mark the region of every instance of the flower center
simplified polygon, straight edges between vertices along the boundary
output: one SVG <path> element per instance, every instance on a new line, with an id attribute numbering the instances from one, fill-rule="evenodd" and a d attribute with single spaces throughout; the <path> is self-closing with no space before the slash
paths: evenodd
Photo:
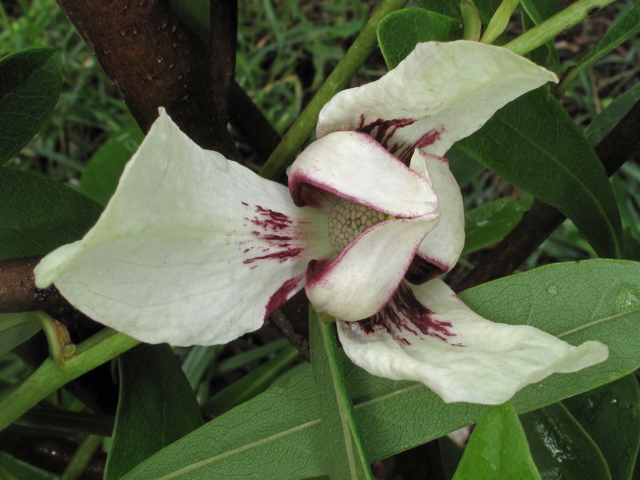
<path id="1" fill-rule="evenodd" d="M 329 214 L 328 219 L 328 232 L 330 241 L 336 250 L 341 251 L 357 238 L 361 233 L 372 226 L 394 217 L 378 211 L 372 208 L 359 203 L 340 198 Z"/>

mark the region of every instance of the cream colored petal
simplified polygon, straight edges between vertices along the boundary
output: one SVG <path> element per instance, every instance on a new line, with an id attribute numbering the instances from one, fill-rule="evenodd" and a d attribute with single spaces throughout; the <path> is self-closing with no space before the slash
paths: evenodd
<path id="1" fill-rule="evenodd" d="M 605 361 L 608 357 L 608 348 L 599 342 L 589 341 L 577 347 L 530 326 L 493 323 L 474 313 L 440 280 L 435 279 L 418 287 L 403 282 L 389 305 L 377 315 L 365 321 L 349 323 L 339 322 L 338 333 L 346 354 L 358 365 L 372 374 L 394 380 L 414 380 L 424 384 L 436 393 L 446 402 L 464 402 L 486 404 L 500 404 L 510 399 L 517 391 L 554 373 L 568 373 L 577 371 Z"/>
<path id="2" fill-rule="evenodd" d="M 411 168 L 432 183 L 433 187 L 438 198 L 438 206 L 433 213 L 440 214 L 440 221 L 437 227 L 426 236 L 420 246 L 415 260 L 410 269 L 411 274 L 406 278 L 413 283 L 422 283 L 449 271 L 455 266 L 464 246 L 465 238 L 464 221 L 464 208 L 463 201 L 459 186 L 449 168 L 448 160 L 434 155 L 424 154 L 417 148 L 411 160 Z M 420 265 L 426 262 L 427 266 Z"/>
<path id="3" fill-rule="evenodd" d="M 557 82 L 557 78 L 553 73 L 502 47 L 462 40 L 447 43 L 431 42 L 418 44 L 412 53 L 393 70 L 377 81 L 338 93 L 320 112 L 316 136 L 320 138 L 332 132 L 348 130 L 369 133 L 385 147 L 408 164 L 415 148 L 420 148 L 427 153 L 442 156 L 454 142 L 470 135 L 481 127 L 498 109 L 527 92 L 549 82 Z"/>
<path id="4" fill-rule="evenodd" d="M 312 143 L 302 152 L 288 170 L 290 194 L 297 205 L 304 205 L 303 186 L 311 185 L 349 200 L 363 204 L 388 214 L 405 217 L 416 217 L 431 213 L 437 205 L 437 198 L 430 184 L 388 152 L 369 135 L 355 132 L 336 132 Z"/>
<path id="5" fill-rule="evenodd" d="M 124 172 L 117 190 L 96 225 L 81 241 L 64 246 L 48 255 L 36 268 L 36 284 L 42 288 L 53 282 L 71 303 L 91 318 L 142 341 L 153 343 L 166 342 L 175 345 L 208 345 L 225 343 L 262 326 L 266 316 L 302 287 L 308 261 L 330 255 L 334 252 L 327 235 L 326 214 L 309 208 L 302 209 L 294 206 L 285 187 L 261 178 L 247 169 L 215 152 L 203 150 L 184 135 L 163 110 Z"/>
<path id="6" fill-rule="evenodd" d="M 401 281 L 420 243 L 426 234 L 437 225 L 438 219 L 437 215 L 428 215 L 414 219 L 402 219 L 386 221 L 373 226 L 364 232 L 342 252 L 338 258 L 332 262 L 325 261 L 311 264 L 308 270 L 305 291 L 315 309 L 320 312 L 326 312 L 338 318 L 349 321 L 359 320 L 374 314 L 386 305 Z"/>

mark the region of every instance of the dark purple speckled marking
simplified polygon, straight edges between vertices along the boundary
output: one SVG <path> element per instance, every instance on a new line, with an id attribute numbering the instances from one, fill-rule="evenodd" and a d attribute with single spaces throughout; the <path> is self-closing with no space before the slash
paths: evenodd
<path id="1" fill-rule="evenodd" d="M 262 254 L 242 260 L 244 264 L 252 264 L 260 260 L 276 260 L 280 263 L 299 257 L 305 249 L 296 244 L 292 245 L 292 240 L 295 244 L 297 224 L 285 214 L 255 205 L 253 216 L 243 218 L 257 228 L 250 233 L 261 243 L 252 245 L 253 241 L 246 241 L 238 242 L 238 246 L 242 248 L 242 253 L 248 253 L 253 250 Z M 241 202 L 244 206 L 251 208 L 247 203 Z"/>
<path id="2" fill-rule="evenodd" d="M 398 337 L 397 331 L 407 330 L 417 336 L 422 335 L 430 336 L 447 342 L 447 337 L 456 337 L 449 329 L 453 326 L 450 322 L 444 322 L 434 318 L 434 313 L 419 302 L 416 298 L 412 290 L 408 285 L 401 283 L 388 305 L 375 315 L 364 320 L 357 322 L 365 333 L 373 333 L 377 330 L 384 329 L 398 342 L 407 345 L 411 344 L 406 338 Z M 455 346 L 463 346 L 459 344 Z"/>

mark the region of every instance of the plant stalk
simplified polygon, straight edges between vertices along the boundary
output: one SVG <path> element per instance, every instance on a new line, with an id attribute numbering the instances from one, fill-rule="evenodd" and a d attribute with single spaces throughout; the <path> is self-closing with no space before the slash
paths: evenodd
<path id="1" fill-rule="evenodd" d="M 562 32 L 581 22 L 589 16 L 610 4 L 616 0 L 579 0 L 570 6 L 538 25 L 532 28 L 504 46 L 519 55 L 524 55 L 541 46 L 555 37 Z"/>

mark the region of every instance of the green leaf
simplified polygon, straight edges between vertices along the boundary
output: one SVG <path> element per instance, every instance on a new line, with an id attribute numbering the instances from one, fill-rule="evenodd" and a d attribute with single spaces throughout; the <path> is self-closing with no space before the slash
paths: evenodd
<path id="1" fill-rule="evenodd" d="M 463 151 L 454 145 L 448 150 L 444 156 L 449 162 L 449 167 L 457 182 L 461 189 L 465 186 L 485 170 L 485 167 L 474 158 Z"/>
<path id="2" fill-rule="evenodd" d="M 531 447 L 531 451 L 537 467 L 545 479 L 589 480 L 611 480 L 611 476 L 603 455 L 589 435 L 561 403 L 557 403 L 521 416 L 521 420 Z"/>
<path id="3" fill-rule="evenodd" d="M 27 463 L 17 459 L 4 452 L 0 452 L 0 464 L 9 469 L 14 475 L 20 479 L 39 480 L 58 480 L 59 476 L 33 466 Z"/>
<path id="4" fill-rule="evenodd" d="M 599 448 L 609 467 L 611 477 L 615 480 L 630 480 L 640 445 L 640 388 L 637 380 L 633 374 L 624 377 L 614 382 L 574 397 L 566 399 L 562 402 L 594 441 Z"/>
<path id="5" fill-rule="evenodd" d="M 340 356 L 338 354 L 338 342 L 334 323 L 324 324 L 323 318 L 331 318 L 318 315 L 310 306 L 310 339 L 312 362 L 312 367 L 326 453 L 333 461 L 329 463 L 331 480 L 342 480 L 373 479 L 370 466 L 364 453 L 360 436 L 355 420 L 353 405 L 348 393 Z"/>
<path id="6" fill-rule="evenodd" d="M 429 11 L 435 12 L 456 19 L 461 20 L 461 14 L 459 5 L 459 1 L 445 0 L 417 0 L 418 5 L 423 8 Z"/>
<path id="7" fill-rule="evenodd" d="M 494 406 L 486 412 L 475 427 L 453 480 L 541 480 L 540 476 L 531 457 L 526 437 L 515 410 L 510 401 L 505 404 Z"/>
<path id="8" fill-rule="evenodd" d="M 585 56 L 582 59 L 574 69 L 569 72 L 561 87 L 560 91 L 564 92 L 583 69 L 600 59 L 617 47 L 625 41 L 640 32 L 640 2 L 634 2 L 632 6 L 626 14 L 612 26 L 599 43 Z"/>
<path id="9" fill-rule="evenodd" d="M 247 401 L 266 390 L 277 378 L 281 374 L 290 367 L 299 355 L 297 349 L 290 345 L 280 351 L 276 356 L 266 363 L 257 368 L 250 373 L 210 398 L 202 407 L 202 411 L 213 417 L 219 416 L 231 409 Z"/>
<path id="10" fill-rule="evenodd" d="M 619 122 L 640 98 L 640 83 L 619 96 L 606 108 L 601 113 L 596 116 L 585 130 L 584 135 L 589 145 L 593 147 L 599 143 Z"/>
<path id="11" fill-rule="evenodd" d="M 465 213 L 465 246 L 462 253 L 464 255 L 501 241 L 520 221 L 524 212 L 530 210 L 534 198 L 528 194 L 520 197 L 507 197 L 495 200 Z"/>
<path id="12" fill-rule="evenodd" d="M 80 239 L 96 221 L 101 211 L 101 207 L 90 199 L 70 188 L 54 182 L 36 174 L 13 170 L 5 167 L 0 169 L 0 259 L 46 254 L 60 246 Z"/>
<path id="13" fill-rule="evenodd" d="M 462 149 L 511 183 L 525 190 L 541 200 L 554 206 L 571 219 L 600 257 L 618 258 L 621 251 L 621 222 L 613 191 L 602 165 L 572 120 L 554 97 L 544 87 L 528 93 L 499 110 L 482 129 L 456 144 Z"/>
<path id="14" fill-rule="evenodd" d="M 450 41 L 462 38 L 463 32 L 460 20 L 445 16 L 441 14 L 419 8 L 411 7 L 392 13 L 384 18 L 380 23 L 377 30 L 378 41 L 385 60 L 389 69 L 393 69 L 412 52 L 416 45 L 421 42 L 434 41 Z"/>
<path id="15" fill-rule="evenodd" d="M 623 257 L 628 260 L 631 260 L 640 262 L 640 242 L 632 235 L 631 227 L 628 226 L 623 229 L 623 241 L 624 245 L 623 252 Z"/>
<path id="16" fill-rule="evenodd" d="M 611 354 L 608 361 L 574 374 L 557 374 L 524 389 L 515 396 L 513 402 L 518 411 L 527 412 L 589 390 L 633 372 L 640 364 L 640 301 L 633 300 L 640 297 L 640 264 L 627 261 L 591 260 L 577 263 L 554 264 L 478 286 L 461 294 L 461 299 L 480 314 L 494 321 L 510 324 L 528 324 L 553 334 L 574 345 L 590 340 L 598 340 L 608 345 Z M 127 475 L 127 479 L 175 479 L 222 478 L 233 475 L 237 478 L 251 478 L 258 464 L 263 478 L 294 479 L 325 475 L 330 471 L 324 447 L 312 372 L 304 365 L 288 382 L 276 385 L 261 395 L 230 411 L 149 459 Z M 482 405 L 444 404 L 436 395 L 421 384 L 375 378 L 344 359 L 345 376 L 356 411 L 356 417 L 369 461 L 374 462 L 439 437 L 477 421 L 488 408 Z"/>
<path id="17" fill-rule="evenodd" d="M 201 426 L 203 422 L 199 407 L 192 390 L 171 349 L 167 344 L 155 345 L 140 344 L 119 357 L 119 367 L 121 387 L 112 444 L 105 468 L 105 480 L 118 480 L 142 461 Z"/>
<path id="18" fill-rule="evenodd" d="M 0 165 L 18 153 L 38 132 L 43 124 L 49 117 L 57 102 L 61 87 L 61 57 L 53 48 L 38 47 L 24 50 L 0 59 Z"/>
<path id="19" fill-rule="evenodd" d="M 12 428 L 28 429 L 32 435 L 34 434 L 42 436 L 69 436 L 81 434 L 90 435 L 96 435 L 106 437 L 111 437 L 113 431 L 114 421 L 114 417 L 81 412 L 70 411 L 57 408 L 46 408 L 37 406 L 31 409 L 16 421 L 12 424 Z"/>
<path id="20" fill-rule="evenodd" d="M 137 149 L 145 136 L 137 124 L 132 124 L 111 136 L 92 157 L 88 164 L 78 187 L 78 191 L 99 203 L 105 206 L 115 191 L 120 177 L 126 164 Z"/>
<path id="21" fill-rule="evenodd" d="M 32 312 L 18 313 L 0 314 L 0 357 L 7 353 L 33 336 L 40 330 L 39 324 L 30 321 L 30 318 L 36 314 Z M 4 326 L 11 325 L 6 330 Z"/>

